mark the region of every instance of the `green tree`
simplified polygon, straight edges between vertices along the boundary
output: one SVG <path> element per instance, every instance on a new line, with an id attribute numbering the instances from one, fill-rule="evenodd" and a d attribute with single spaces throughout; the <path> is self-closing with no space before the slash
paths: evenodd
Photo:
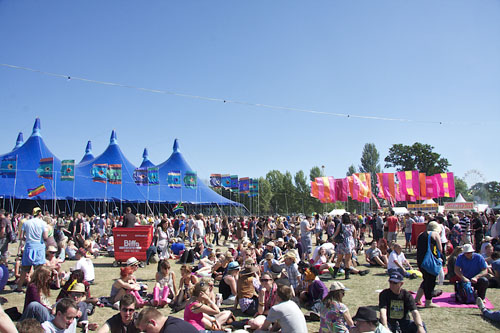
<path id="1" fill-rule="evenodd" d="M 310 171 L 310 181 L 313 182 L 314 182 L 317 177 L 321 177 L 322 175 L 322 173 L 320 167 L 316 166 L 314 166 Z"/>
<path id="2" fill-rule="evenodd" d="M 496 205 L 500 203 L 500 184 L 495 181 L 485 183 L 477 183 L 471 187 L 471 194 L 476 202 L 481 203 L 485 203 L 491 205 Z"/>
<path id="3" fill-rule="evenodd" d="M 395 144 L 390 148 L 387 157 L 383 160 L 386 162 L 385 167 L 389 168 L 393 167 L 397 169 L 397 171 L 401 171 L 420 170 L 418 171 L 430 175 L 446 172 L 448 171 L 448 167 L 451 166 L 447 159 L 443 157 L 439 154 L 433 151 L 434 147 L 430 145 L 416 142 L 411 146 L 400 144 Z"/>
<path id="4" fill-rule="evenodd" d="M 376 173 L 381 173 L 381 167 L 379 163 L 380 156 L 375 144 L 371 143 L 366 143 L 363 149 L 361 159 L 361 164 L 359 167 L 360 172 L 365 173 L 370 173 L 371 177 L 371 183 L 372 191 L 377 195 L 376 178 Z"/>
<path id="5" fill-rule="evenodd" d="M 310 213 L 315 209 L 314 206 L 319 200 L 310 196 L 310 185 L 304 172 L 301 170 L 295 174 L 294 179 L 295 186 L 296 190 L 296 199 L 299 206 L 299 211 L 305 214 Z"/>
<path id="6" fill-rule="evenodd" d="M 350 176 L 354 174 L 355 173 L 357 173 L 356 166 L 355 168 L 354 164 L 351 164 L 349 167 L 347 173 L 346 171 L 346 176 Z"/>
<path id="7" fill-rule="evenodd" d="M 264 177 L 260 177 L 259 180 L 259 196 L 257 200 L 259 209 L 257 210 L 262 214 L 268 214 L 271 212 L 270 205 L 273 194 L 270 183 Z"/>
<path id="8" fill-rule="evenodd" d="M 462 194 L 465 200 L 469 201 L 473 200 L 473 199 L 470 194 L 468 189 L 467 184 L 464 180 L 460 178 L 455 176 L 454 178 L 455 184 L 455 191 L 457 196 L 459 195 L 457 194 Z"/>

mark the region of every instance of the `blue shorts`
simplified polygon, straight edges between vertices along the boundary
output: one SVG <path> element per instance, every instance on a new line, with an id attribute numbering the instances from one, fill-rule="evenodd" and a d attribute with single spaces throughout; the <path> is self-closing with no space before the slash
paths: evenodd
<path id="1" fill-rule="evenodd" d="M 412 234 L 413 233 L 409 233 L 405 232 L 405 236 L 406 242 L 410 242 Z"/>

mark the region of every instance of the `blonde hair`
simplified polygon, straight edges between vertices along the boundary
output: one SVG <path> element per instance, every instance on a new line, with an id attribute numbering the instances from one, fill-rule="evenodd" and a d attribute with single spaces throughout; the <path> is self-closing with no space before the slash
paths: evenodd
<path id="1" fill-rule="evenodd" d="M 191 289 L 191 295 L 195 297 L 199 297 L 202 292 L 206 292 L 209 288 L 209 283 L 203 280 L 195 284 Z"/>

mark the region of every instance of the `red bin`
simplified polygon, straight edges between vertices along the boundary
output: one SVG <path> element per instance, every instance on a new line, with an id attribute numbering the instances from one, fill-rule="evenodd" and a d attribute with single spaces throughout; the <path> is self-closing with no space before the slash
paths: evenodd
<path id="1" fill-rule="evenodd" d="M 426 231 L 427 224 L 425 223 L 413 223 L 412 225 L 412 229 L 411 244 L 414 246 L 416 246 L 418 237 L 422 232 Z"/>
<path id="2" fill-rule="evenodd" d="M 126 262 L 130 257 L 134 257 L 138 260 L 144 262 L 146 261 L 146 253 L 153 240 L 153 225 L 149 226 L 136 226 L 132 228 L 127 228 L 119 227 L 113 228 L 115 265 L 122 262 Z"/>

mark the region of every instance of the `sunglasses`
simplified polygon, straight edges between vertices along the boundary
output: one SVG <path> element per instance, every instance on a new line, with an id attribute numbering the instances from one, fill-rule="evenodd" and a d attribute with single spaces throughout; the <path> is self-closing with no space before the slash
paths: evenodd
<path id="1" fill-rule="evenodd" d="M 261 279 L 262 282 L 273 281 L 273 279 Z"/>

